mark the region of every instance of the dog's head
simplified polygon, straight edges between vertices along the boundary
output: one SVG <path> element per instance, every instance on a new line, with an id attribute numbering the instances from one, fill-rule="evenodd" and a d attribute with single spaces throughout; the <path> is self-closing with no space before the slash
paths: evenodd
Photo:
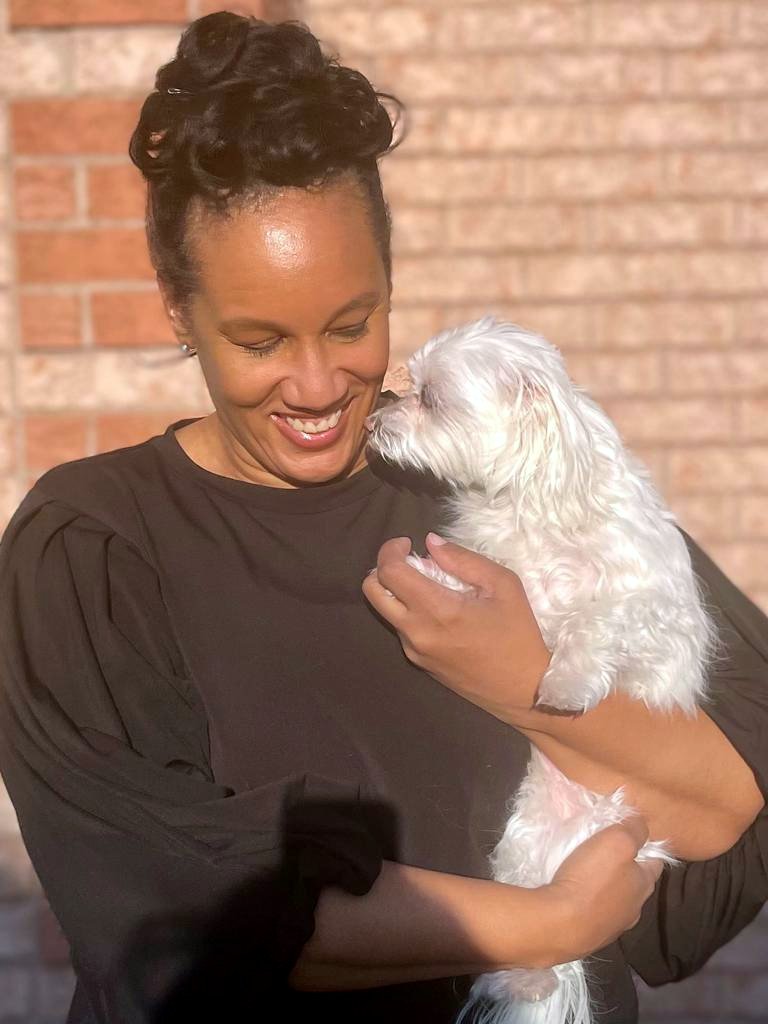
<path id="1" fill-rule="evenodd" d="M 589 447 L 589 438 L 579 405 L 579 392 L 569 379 L 560 352 L 541 336 L 488 314 L 479 320 L 438 333 L 410 358 L 408 367 L 413 386 L 412 393 L 369 417 L 370 445 L 385 458 L 402 465 L 428 471 L 458 487 L 480 487 L 494 491 L 508 488 L 525 489 L 535 478 L 542 490 L 571 482 L 578 469 L 579 452 Z"/>

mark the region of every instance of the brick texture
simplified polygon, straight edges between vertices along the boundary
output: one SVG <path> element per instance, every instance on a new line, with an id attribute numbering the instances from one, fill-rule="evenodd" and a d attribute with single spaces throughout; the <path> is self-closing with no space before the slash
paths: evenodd
<path id="1" fill-rule="evenodd" d="M 187 19 L 187 3 L 182 0 L 96 0 L 10 0 L 10 22 L 13 27 L 62 27 L 78 25 L 107 24 L 142 24 L 160 22 L 173 22 L 184 23 Z"/>
<path id="2" fill-rule="evenodd" d="M 768 611 L 768 298 L 768 5 L 762 0 L 407 0 L 393 5 L 359 0 L 243 0 L 232 9 L 272 20 L 304 19 L 330 49 L 408 105 L 409 137 L 380 167 L 394 218 L 394 307 L 391 319 L 393 368 L 434 331 L 492 312 L 545 334 L 562 349 L 572 376 L 604 405 L 634 452 L 644 461 L 679 520 L 758 604 Z M 182 28 L 192 18 L 222 8 L 216 0 L 7 0 L 0 108 L 0 427 L 0 529 L 34 480 L 56 463 L 140 442 L 178 419 L 211 409 L 197 361 L 180 358 L 157 291 L 144 237 L 144 186 L 127 157 L 128 141 L 158 65 L 171 57 Z M 23 850 L 11 808 L 0 791 L 0 1021 L 50 1024 L 63 1019 L 72 984 L 66 949 Z M 654 991 L 640 987 L 643 1024 L 735 1024 L 764 1019 L 768 982 L 768 917 L 764 914 L 692 981 Z"/>

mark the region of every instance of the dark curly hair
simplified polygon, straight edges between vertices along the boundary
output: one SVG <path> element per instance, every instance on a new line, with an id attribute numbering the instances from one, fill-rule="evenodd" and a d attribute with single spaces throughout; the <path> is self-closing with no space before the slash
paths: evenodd
<path id="1" fill-rule="evenodd" d="M 225 216 L 244 205 L 275 195 L 285 186 L 318 189 L 346 175 L 361 187 L 373 231 L 391 283 L 391 215 L 382 191 L 377 159 L 398 146 L 405 134 L 393 143 L 393 131 L 405 109 L 397 97 L 376 91 L 362 73 L 339 64 L 335 56 L 323 54 L 319 40 L 299 21 L 272 23 L 223 11 L 194 20 L 183 32 L 174 59 L 157 70 L 154 90 L 146 99 L 129 145 L 129 156 L 147 181 L 146 227 L 151 263 L 182 311 L 197 287 L 197 274 L 190 242 L 190 202 L 200 203 L 203 210 Z M 381 100 L 389 99 L 397 110 L 394 124 Z"/>

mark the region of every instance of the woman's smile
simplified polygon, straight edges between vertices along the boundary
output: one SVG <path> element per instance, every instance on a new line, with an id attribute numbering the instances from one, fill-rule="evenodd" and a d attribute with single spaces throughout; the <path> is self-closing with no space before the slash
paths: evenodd
<path id="1" fill-rule="evenodd" d="M 327 447 L 335 443 L 343 434 L 349 418 L 347 412 L 353 402 L 349 401 L 329 416 L 319 417 L 294 417 L 284 413 L 271 413 L 270 417 L 284 436 L 292 443 L 302 448 L 314 449 Z"/>

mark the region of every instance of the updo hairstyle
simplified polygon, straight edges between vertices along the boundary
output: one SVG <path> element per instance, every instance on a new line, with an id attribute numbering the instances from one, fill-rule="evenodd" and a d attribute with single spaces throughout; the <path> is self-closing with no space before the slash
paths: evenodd
<path id="1" fill-rule="evenodd" d="M 147 181 L 146 230 L 151 261 L 182 313 L 198 284 L 190 243 L 189 213 L 192 200 L 204 210 L 224 217 L 247 204 L 257 205 L 287 186 L 318 189 L 348 174 L 362 187 L 370 222 L 385 265 L 387 280 L 391 281 L 391 215 L 383 193 L 376 159 L 399 146 L 404 134 L 393 144 L 393 129 L 404 112 L 403 104 L 392 95 L 375 91 L 365 76 L 324 54 L 318 40 L 303 23 L 291 20 L 275 24 L 223 11 L 197 19 L 182 32 L 175 58 L 157 71 L 154 91 L 147 96 L 129 145 L 129 156 Z M 381 98 L 393 101 L 397 115 L 393 124 Z"/>

